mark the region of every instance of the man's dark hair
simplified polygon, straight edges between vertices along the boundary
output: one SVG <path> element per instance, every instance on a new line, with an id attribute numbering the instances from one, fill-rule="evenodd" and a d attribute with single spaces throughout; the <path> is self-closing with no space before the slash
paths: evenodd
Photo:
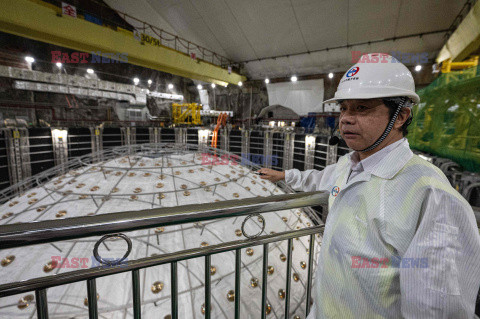
<path id="1" fill-rule="evenodd" d="M 389 119 L 391 120 L 399 104 L 400 103 L 398 98 L 382 98 L 383 102 L 387 107 L 389 111 Z M 411 124 L 413 116 L 412 117 L 412 113 L 409 118 L 402 126 L 401 129 L 404 137 L 407 136 L 408 132 L 408 126 Z M 408 96 L 404 98 L 408 100 L 406 101 L 409 101 Z"/>

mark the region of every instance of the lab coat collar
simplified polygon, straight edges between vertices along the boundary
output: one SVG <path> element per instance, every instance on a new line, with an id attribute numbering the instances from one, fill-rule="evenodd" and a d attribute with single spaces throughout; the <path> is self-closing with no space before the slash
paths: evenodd
<path id="1" fill-rule="evenodd" d="M 382 155 L 382 157 L 379 162 L 371 167 L 369 164 L 364 166 L 365 171 L 362 173 L 368 173 L 367 175 L 371 174 L 379 177 L 385 179 L 390 179 L 394 177 L 406 164 L 412 157 L 413 153 L 409 146 L 408 140 L 405 137 L 399 144 L 387 153 Z M 351 152 L 349 155 L 349 159 L 348 164 L 351 168 L 352 161 L 351 157 L 355 152 Z"/>

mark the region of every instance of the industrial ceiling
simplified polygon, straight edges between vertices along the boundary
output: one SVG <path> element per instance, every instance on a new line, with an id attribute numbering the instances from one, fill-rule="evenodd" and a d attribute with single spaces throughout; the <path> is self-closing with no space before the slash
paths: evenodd
<path id="1" fill-rule="evenodd" d="M 464 5 L 466 1 L 436 0 L 266 0 L 259 1 L 249 0 L 242 1 L 234 0 L 140 0 L 136 1 L 120 0 L 104 0 L 109 6 L 223 55 L 236 62 L 246 62 L 245 67 L 248 76 L 253 79 L 284 77 L 294 75 L 306 75 L 345 71 L 352 63 L 352 51 L 371 52 L 377 51 L 386 52 L 418 53 L 427 52 L 432 61 L 446 41 L 445 34 Z M 139 23 L 126 18 L 132 25 L 140 27 Z M 269 57 L 278 57 L 274 59 L 263 59 Z"/>

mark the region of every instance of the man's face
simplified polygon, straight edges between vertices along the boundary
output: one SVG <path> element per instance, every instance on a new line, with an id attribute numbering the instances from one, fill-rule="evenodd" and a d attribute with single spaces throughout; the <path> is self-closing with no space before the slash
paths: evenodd
<path id="1" fill-rule="evenodd" d="M 344 100 L 340 105 L 340 131 L 342 137 L 350 148 L 354 150 L 361 150 L 366 148 L 373 144 L 381 135 L 384 131 L 389 121 L 389 113 L 388 109 L 383 103 L 381 99 L 358 99 L 356 100 Z"/>

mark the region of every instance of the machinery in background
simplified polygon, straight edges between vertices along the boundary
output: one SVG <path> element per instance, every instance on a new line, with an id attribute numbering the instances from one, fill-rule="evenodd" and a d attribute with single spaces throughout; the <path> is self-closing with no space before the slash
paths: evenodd
<path id="1" fill-rule="evenodd" d="M 220 129 L 221 128 L 226 126 L 226 121 L 228 117 L 228 114 L 226 113 L 222 113 L 218 116 L 217 123 L 217 124 L 213 132 L 211 144 L 212 149 L 213 148 L 217 148 L 218 132 Z"/>
<path id="2" fill-rule="evenodd" d="M 201 125 L 202 123 L 200 111 L 202 110 L 202 106 L 197 103 L 181 103 L 183 104 L 176 103 L 172 103 L 172 112 L 173 124 Z"/>

